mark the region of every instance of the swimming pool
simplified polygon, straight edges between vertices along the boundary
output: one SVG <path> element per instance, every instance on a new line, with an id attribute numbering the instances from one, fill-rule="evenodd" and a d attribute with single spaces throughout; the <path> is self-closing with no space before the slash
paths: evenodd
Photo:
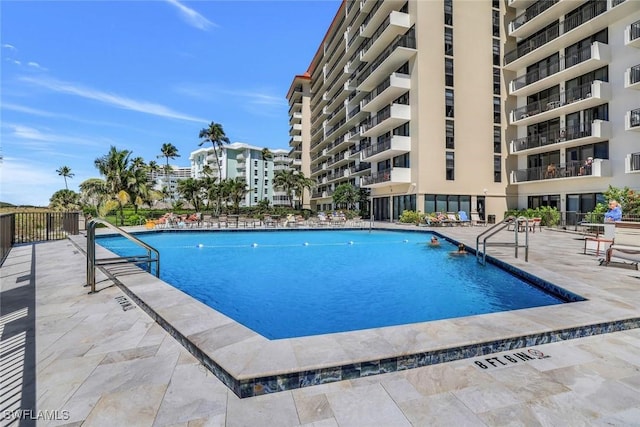
<path id="1" fill-rule="evenodd" d="M 427 243 L 432 234 L 410 232 L 333 230 L 329 231 L 177 232 L 145 233 L 137 236 L 160 251 L 162 263 L 161 279 L 269 339 L 279 339 L 357 330 L 558 304 L 564 301 L 493 265 L 480 266 L 473 255 L 451 256 L 456 247 L 442 238 L 440 248 L 430 247 Z M 140 252 L 125 239 L 118 237 L 103 237 L 98 239 L 99 244 L 121 255 Z"/>

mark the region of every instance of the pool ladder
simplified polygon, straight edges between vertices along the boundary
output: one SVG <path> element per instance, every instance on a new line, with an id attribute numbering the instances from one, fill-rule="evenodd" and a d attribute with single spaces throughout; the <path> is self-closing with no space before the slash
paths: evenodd
<path id="1" fill-rule="evenodd" d="M 529 234 L 529 219 L 524 217 L 508 216 L 498 223 L 494 225 L 476 237 L 476 257 L 479 263 L 486 266 L 486 254 L 488 246 L 501 247 L 515 247 L 515 258 L 518 258 L 518 248 L 525 248 L 525 262 L 528 262 Z M 514 227 L 514 240 L 503 242 L 489 242 L 488 240 L 496 234 L 506 228 L 513 225 Z M 519 242 L 519 230 L 524 226 L 525 238 L 525 242 L 521 245 Z"/>
<path id="2" fill-rule="evenodd" d="M 112 265 L 133 263 L 136 264 L 146 263 L 147 271 L 151 273 L 151 264 L 155 263 L 155 275 L 159 278 L 160 268 L 160 257 L 159 253 L 156 249 L 129 233 L 119 227 L 115 226 L 104 220 L 100 219 L 92 219 L 87 225 L 87 270 L 86 274 L 87 278 L 87 282 L 85 286 L 91 286 L 90 294 L 96 292 L 96 283 L 95 274 L 96 266 Z M 140 246 L 146 250 L 146 254 L 129 256 L 104 258 L 96 259 L 95 229 L 99 223 L 107 227 Z"/>

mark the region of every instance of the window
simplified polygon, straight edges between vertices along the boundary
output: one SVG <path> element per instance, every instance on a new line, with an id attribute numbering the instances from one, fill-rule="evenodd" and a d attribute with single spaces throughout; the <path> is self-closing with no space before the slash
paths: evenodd
<path id="1" fill-rule="evenodd" d="M 410 124 L 411 123 L 407 122 L 393 129 L 393 135 L 404 136 L 410 136 Z"/>
<path id="2" fill-rule="evenodd" d="M 494 97 L 493 100 L 494 123 L 499 124 L 501 123 L 501 105 L 500 98 L 498 97 Z"/>
<path id="3" fill-rule="evenodd" d="M 448 149 L 453 149 L 455 148 L 454 139 L 454 121 L 450 120 L 446 120 L 445 123 L 445 133 L 446 131 L 445 140 L 445 147 Z"/>
<path id="4" fill-rule="evenodd" d="M 446 169 L 446 180 L 454 180 L 454 152 L 450 151 L 446 151 L 446 159 L 445 163 Z"/>
<path id="5" fill-rule="evenodd" d="M 257 176 L 258 174 L 258 170 L 256 169 L 254 169 L 254 176 Z"/>
<path id="6" fill-rule="evenodd" d="M 410 161 L 409 153 L 407 153 L 400 156 L 397 156 L 393 158 L 393 166 L 396 167 L 409 168 L 410 166 Z"/>
<path id="7" fill-rule="evenodd" d="M 258 167 L 258 161 L 256 160 L 254 160 L 254 167 Z"/>
<path id="8" fill-rule="evenodd" d="M 497 155 L 494 155 L 494 182 L 501 182 L 502 173 L 501 162 L 501 156 Z"/>
<path id="9" fill-rule="evenodd" d="M 500 95 L 501 91 L 500 85 L 501 85 L 500 69 L 498 68 L 494 68 L 493 71 L 493 94 L 496 95 Z"/>
<path id="10" fill-rule="evenodd" d="M 258 193 L 258 189 L 256 188 L 255 187 L 253 191 L 255 195 L 256 194 Z"/>
<path id="11" fill-rule="evenodd" d="M 268 175 L 268 171 L 264 171 L 264 176 L 267 177 Z"/>
<path id="12" fill-rule="evenodd" d="M 260 181 L 256 178 L 255 180 L 254 178 L 254 185 L 257 186 L 258 185 L 258 181 Z"/>
<path id="13" fill-rule="evenodd" d="M 452 4 L 453 0 L 444 0 L 444 21 L 445 25 L 453 25 L 452 12 Z"/>
<path id="14" fill-rule="evenodd" d="M 493 10 L 492 13 L 492 26 L 493 36 L 495 37 L 499 37 L 500 35 L 500 20 L 499 11 L 497 10 Z"/>
<path id="15" fill-rule="evenodd" d="M 258 198 L 256 197 L 254 197 L 254 201 L 253 199 L 254 203 L 256 203 L 258 202 Z"/>
<path id="16" fill-rule="evenodd" d="M 264 181 L 264 185 L 267 186 L 268 186 L 268 181 L 269 183 L 268 179 L 265 179 Z"/>
<path id="17" fill-rule="evenodd" d="M 496 153 L 501 153 L 501 128 L 496 126 L 494 126 L 494 130 L 493 131 L 494 135 L 493 140 L 493 152 Z"/>
<path id="18" fill-rule="evenodd" d="M 445 85 L 448 86 L 453 86 L 454 84 L 453 59 L 451 58 L 445 58 Z"/>
<path id="19" fill-rule="evenodd" d="M 462 210 L 468 213 L 471 211 L 471 196 L 465 195 L 441 195 L 425 194 L 424 205 L 424 212 L 428 213 L 439 212 L 455 212 Z"/>
<path id="20" fill-rule="evenodd" d="M 454 93 L 453 89 L 446 89 L 445 92 L 445 107 L 446 117 L 454 117 Z"/>
<path id="21" fill-rule="evenodd" d="M 500 40 L 498 39 L 493 39 L 493 65 L 498 66 L 500 66 Z"/>
<path id="22" fill-rule="evenodd" d="M 445 55 L 452 56 L 454 52 L 453 49 L 453 29 L 448 27 L 445 27 Z"/>

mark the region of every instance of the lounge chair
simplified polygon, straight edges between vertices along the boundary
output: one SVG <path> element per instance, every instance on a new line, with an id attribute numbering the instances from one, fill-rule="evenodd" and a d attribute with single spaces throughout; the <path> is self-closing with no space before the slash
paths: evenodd
<path id="1" fill-rule="evenodd" d="M 461 221 L 460 221 L 455 213 L 447 213 L 447 218 L 445 221 L 445 223 L 451 226 L 456 225 L 461 225 Z"/>
<path id="2" fill-rule="evenodd" d="M 623 253 L 624 255 L 619 256 L 620 258 L 629 259 L 628 255 L 638 255 L 636 262 L 636 256 L 631 259 L 635 261 L 635 264 L 637 270 L 638 268 L 638 262 L 640 262 L 640 222 L 617 222 L 615 225 L 615 232 L 612 245 L 609 248 L 606 253 L 605 265 L 609 265 L 613 256 L 615 251 Z"/>
<path id="3" fill-rule="evenodd" d="M 470 226 L 472 223 L 470 219 L 468 217 L 466 212 L 461 210 L 461 211 L 458 212 L 458 217 L 461 225 L 468 226 Z"/>
<path id="4" fill-rule="evenodd" d="M 480 219 L 479 213 L 477 212 L 471 212 L 471 219 L 472 225 L 477 226 L 486 226 L 487 224 L 485 220 Z"/>

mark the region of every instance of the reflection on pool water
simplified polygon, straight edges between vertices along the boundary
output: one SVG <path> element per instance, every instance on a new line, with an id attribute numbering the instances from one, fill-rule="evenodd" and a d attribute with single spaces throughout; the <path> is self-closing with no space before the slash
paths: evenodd
<path id="1" fill-rule="evenodd" d="M 340 332 L 458 317 L 564 303 L 560 299 L 491 264 L 479 265 L 473 255 L 451 256 L 457 247 L 442 238 L 439 247 L 429 246 L 430 233 L 400 232 L 390 231 L 332 230 L 328 231 L 298 231 L 168 232 L 139 234 L 140 238 L 160 251 L 161 265 L 161 279 L 269 339 L 277 339 Z M 99 244 L 121 255 L 141 253 L 139 249 L 122 237 L 104 237 L 97 239 Z"/>

